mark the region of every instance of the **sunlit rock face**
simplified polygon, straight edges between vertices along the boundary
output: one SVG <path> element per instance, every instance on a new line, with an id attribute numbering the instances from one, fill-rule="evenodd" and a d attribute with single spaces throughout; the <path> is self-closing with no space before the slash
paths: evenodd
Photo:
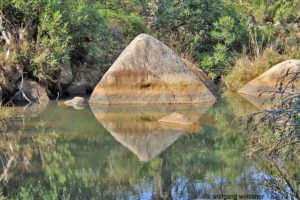
<path id="1" fill-rule="evenodd" d="M 134 39 L 105 74 L 92 93 L 90 100 L 90 104 L 141 104 L 174 103 L 192 103 L 215 102 L 215 97 L 201 80 L 199 76 L 194 73 L 192 69 L 185 64 L 181 58 L 165 45 L 153 37 L 146 34 L 141 34 Z"/>
<path id="2" fill-rule="evenodd" d="M 300 92 L 300 60 L 288 60 L 278 64 L 274 66 L 255 79 L 248 83 L 237 92 L 242 96 L 248 101 L 260 109 L 273 109 L 278 103 L 282 98 L 288 94 L 295 94 Z"/>
<path id="3" fill-rule="evenodd" d="M 183 104 L 175 105 L 171 104 L 165 105 L 161 105 L 155 104 L 146 106 L 128 105 L 116 105 L 106 106 L 92 105 L 91 109 L 97 119 L 115 139 L 136 154 L 141 161 L 149 161 L 158 155 L 177 140 L 181 135 L 195 133 L 201 131 L 202 127 L 199 121 L 200 118 L 213 103 L 208 103 L 206 104 Z M 179 124 L 159 122 L 161 118 L 169 115 L 174 112 L 179 113 L 196 122 L 192 124 Z"/>
<path id="4" fill-rule="evenodd" d="M 258 77 L 248 83 L 237 92 L 244 96 L 251 96 L 256 97 L 269 98 L 274 96 L 280 96 L 283 92 L 288 93 L 300 93 L 300 60 L 288 60 L 274 66 L 268 70 Z"/>

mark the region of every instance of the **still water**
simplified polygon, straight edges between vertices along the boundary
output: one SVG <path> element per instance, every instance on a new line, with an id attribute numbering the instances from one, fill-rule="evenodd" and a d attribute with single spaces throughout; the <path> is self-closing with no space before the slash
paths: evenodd
<path id="1" fill-rule="evenodd" d="M 246 115 L 258 111 L 256 107 L 240 98 L 225 98 L 214 105 L 209 104 L 193 105 L 168 105 L 91 107 L 87 105 L 83 107 L 62 107 L 53 102 L 45 109 L 39 110 L 17 109 L 19 116 L 7 123 L 1 134 L 2 142 L 0 146 L 2 167 L 0 173 L 3 173 L 0 190 L 0 199 L 144 199 L 173 199 L 177 200 L 202 199 L 266 199 L 299 199 L 299 163 L 293 160 L 273 159 L 261 155 L 248 156 L 249 150 L 248 133 L 244 131 Z M 196 125 L 179 125 L 157 122 L 160 118 L 168 115 L 173 112 L 177 112 L 196 122 Z M 8 167 L 7 163 L 12 156 L 14 161 Z"/>

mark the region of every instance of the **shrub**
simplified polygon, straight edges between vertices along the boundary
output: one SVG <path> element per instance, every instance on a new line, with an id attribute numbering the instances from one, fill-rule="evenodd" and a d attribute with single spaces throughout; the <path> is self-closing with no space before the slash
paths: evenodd
<path id="1" fill-rule="evenodd" d="M 9 66 L 17 64 L 21 67 L 24 77 L 38 80 L 46 87 L 54 93 L 61 88 L 60 83 L 60 73 L 62 69 L 62 64 L 69 60 L 73 63 L 84 63 L 86 58 L 94 58 L 106 50 L 107 43 L 104 39 L 108 30 L 104 17 L 100 16 L 98 10 L 99 6 L 97 1 L 93 1 L 81 0 L 77 1 L 67 0 L 63 2 L 54 0 L 40 0 L 36 1 L 18 0 L 2 0 L 0 4 L 0 58 L 3 57 L 0 62 L 0 66 Z M 86 64 L 79 67 L 84 68 Z"/>

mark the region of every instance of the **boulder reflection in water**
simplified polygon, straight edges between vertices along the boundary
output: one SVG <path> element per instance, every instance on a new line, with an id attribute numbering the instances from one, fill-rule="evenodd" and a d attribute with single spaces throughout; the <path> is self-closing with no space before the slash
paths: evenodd
<path id="1" fill-rule="evenodd" d="M 181 135 L 198 132 L 202 130 L 202 128 L 199 122 L 200 117 L 212 106 L 212 103 L 207 104 L 177 104 L 147 105 L 143 106 L 139 105 L 125 105 L 98 106 L 92 105 L 91 109 L 97 119 L 110 133 L 116 140 L 136 154 L 141 161 L 149 161 L 158 155 L 177 140 Z M 191 124 L 162 123 L 158 120 L 174 112 L 179 113 L 191 119 L 197 123 Z"/>

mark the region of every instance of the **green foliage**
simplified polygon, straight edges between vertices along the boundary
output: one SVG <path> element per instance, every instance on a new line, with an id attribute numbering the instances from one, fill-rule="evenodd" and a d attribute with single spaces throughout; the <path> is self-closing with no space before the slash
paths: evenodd
<path id="1" fill-rule="evenodd" d="M 247 8 L 248 12 L 252 13 L 254 16 L 262 22 L 271 22 L 280 21 L 283 23 L 299 22 L 300 18 L 299 10 L 300 6 L 300 2 L 297 0 L 273 0 L 269 1 L 253 0 L 246 0 L 240 5 Z"/>
<path id="2" fill-rule="evenodd" d="M 107 32 L 107 27 L 105 22 L 98 12 L 98 2 L 88 2 L 85 0 L 75 1 L 64 1 L 64 3 L 54 0 L 41 0 L 35 1 L 14 0 L 1 2 L 0 7 L 2 13 L 1 17 L 6 21 L 2 23 L 8 35 L 12 35 L 11 42 L 15 42 L 13 46 L 6 41 L 3 45 L 12 52 L 10 58 L 17 54 L 17 62 L 23 66 L 28 76 L 32 76 L 44 81 L 56 81 L 59 77 L 59 73 L 61 69 L 61 64 L 70 58 L 75 61 L 80 60 L 82 56 L 97 55 L 100 51 L 104 49 L 103 38 Z M 19 37 L 22 32 L 23 38 Z"/>
<path id="3" fill-rule="evenodd" d="M 156 29 L 160 30 L 160 35 L 169 46 L 174 46 L 178 52 L 185 52 L 191 55 L 196 62 L 200 63 L 201 67 L 207 71 L 211 77 L 215 78 L 221 75 L 231 63 L 235 53 L 242 50 L 244 41 L 247 41 L 247 37 L 245 29 L 245 20 L 239 17 L 233 7 L 228 6 L 227 4 L 221 1 L 213 1 L 202 0 L 198 1 L 188 1 L 185 3 L 179 3 L 182 1 L 161 1 L 158 5 Z"/>
<path id="4" fill-rule="evenodd" d="M 59 63 L 68 58 L 69 50 L 69 42 L 71 37 L 68 31 L 66 22 L 64 22 L 64 17 L 61 11 L 63 8 L 59 9 L 59 3 L 56 1 L 46 1 L 42 0 L 38 1 L 28 1 L 17 0 L 13 1 L 9 1 L 1 3 L 2 18 L 6 18 L 6 23 L 3 23 L 8 34 L 13 35 L 10 42 L 15 42 L 14 50 L 18 58 L 18 62 L 23 64 L 25 68 L 31 69 L 34 76 L 41 79 L 44 78 L 43 73 L 47 73 L 49 69 L 55 69 Z M 12 23 L 12 28 L 7 24 Z M 23 38 L 20 38 L 20 34 L 23 34 Z"/>
<path id="5" fill-rule="evenodd" d="M 243 54 L 252 57 L 256 57 L 267 48 L 272 47 L 277 49 L 281 53 L 285 53 L 287 46 L 286 38 L 295 35 L 291 30 L 286 32 L 282 29 L 275 28 L 274 24 L 277 19 L 283 22 L 297 22 L 299 19 L 299 3 L 294 1 L 259 1 L 255 0 L 237 1 L 233 0 L 221 1 L 208 1 L 204 0 L 194 1 L 171 1 L 165 0 L 157 3 L 158 8 L 156 13 L 157 19 L 154 29 L 158 31 L 158 35 L 162 40 L 179 53 L 185 53 L 190 55 L 212 78 L 216 78 L 228 72 L 233 64 L 236 58 Z M 261 20 L 261 25 L 257 20 Z"/>
<path id="6" fill-rule="evenodd" d="M 63 17 L 60 11 L 56 11 L 51 14 L 51 6 L 45 8 L 45 10 L 40 17 L 40 25 L 39 23 L 38 28 L 40 35 L 37 37 L 40 37 L 40 42 L 39 46 L 35 49 L 37 53 L 33 55 L 33 56 L 29 62 L 34 76 L 40 79 L 44 78 L 45 74 L 49 73 L 50 70 L 57 70 L 59 64 L 63 62 L 69 58 L 70 44 L 69 44 L 72 37 L 69 33 L 67 26 L 67 23 L 63 21 Z"/>
<path id="7" fill-rule="evenodd" d="M 146 23 L 142 16 L 140 15 L 142 11 L 142 5 L 137 1 L 127 1 L 113 0 L 111 1 L 105 1 L 100 7 L 99 11 L 100 15 L 107 19 L 110 29 L 129 40 L 131 40 L 139 34 L 144 32 L 148 32 Z"/>
<path id="8" fill-rule="evenodd" d="M 80 57 L 89 56 L 96 57 L 105 50 L 107 44 L 105 40 L 109 37 L 108 32 L 108 26 L 107 22 L 105 18 L 99 14 L 98 9 L 100 6 L 97 1 L 93 2 L 88 2 L 84 0 L 80 0 L 75 2 L 70 0 L 68 11 L 69 10 L 66 16 L 66 21 L 68 24 L 70 32 L 72 37 L 71 42 L 72 50 L 71 55 L 74 60 L 78 59 Z"/>
<path id="9" fill-rule="evenodd" d="M 235 25 L 235 21 L 230 16 L 226 16 L 221 18 L 216 22 L 214 24 L 214 28 L 211 34 L 212 34 L 212 37 L 218 41 L 223 43 L 226 45 L 230 45 L 236 40 Z"/>
<path id="10" fill-rule="evenodd" d="M 107 68 L 110 67 L 120 53 L 132 39 L 136 36 L 141 33 L 145 33 L 149 32 L 147 24 L 142 15 L 143 14 L 145 5 L 148 0 L 112 0 L 108 1 L 104 0 L 98 5 L 98 13 L 104 20 L 107 27 L 106 35 L 104 36 L 102 41 L 104 52 L 103 51 L 98 54 L 99 62 Z"/>
<path id="11" fill-rule="evenodd" d="M 200 0 L 163 0 L 159 1 L 147 0 L 104 0 L 100 1 L 90 0 L 79 0 L 75 2 L 71 0 L 67 0 L 63 3 L 55 0 L 32 0 L 28 1 L 22 0 L 3 0 L 0 4 L 1 11 L 7 22 L 3 23 L 5 29 L 12 33 L 14 44 L 2 43 L 2 49 L 1 57 L 5 57 L 6 51 L 11 50 L 10 57 L 6 58 L 6 62 L 16 63 L 23 66 L 27 76 L 31 76 L 47 83 L 51 82 L 55 83 L 59 78 L 62 63 L 71 58 L 71 63 L 80 68 L 96 63 L 104 67 L 109 66 L 130 41 L 137 35 L 143 32 L 154 34 L 171 48 L 181 54 L 191 55 L 192 59 L 213 78 L 219 78 L 228 72 L 238 56 L 245 55 L 255 58 L 271 46 L 277 49 L 282 54 L 290 47 L 289 43 L 299 40 L 299 33 L 288 26 L 285 31 L 273 25 L 278 20 L 284 23 L 292 23 L 299 22 L 299 12 L 300 2 L 291 0 L 266 1 L 250 0 L 241 1 L 233 0 L 220 1 Z M 24 29 L 24 39 L 20 40 L 18 33 L 28 25 L 31 29 Z M 296 52 L 294 57 L 298 57 L 298 50 L 289 50 Z"/>
<path id="12" fill-rule="evenodd" d="M 201 63 L 200 63 L 202 68 L 210 72 L 210 77 L 214 78 L 221 73 L 220 72 L 224 71 L 226 67 L 228 67 L 232 58 L 230 54 L 229 53 L 231 49 L 232 51 L 232 45 L 237 39 L 236 30 L 235 32 L 236 27 L 234 19 L 228 16 L 227 16 L 220 18 L 218 21 L 213 24 L 213 29 L 211 32 L 211 36 L 214 41 L 216 41 L 216 45 L 214 46 L 213 50 L 210 54 L 208 53 L 204 53 L 203 56 Z"/>
<path id="13" fill-rule="evenodd" d="M 174 46 L 178 51 L 183 51 L 187 48 L 192 46 L 193 49 L 197 49 L 201 50 L 210 49 L 206 46 L 194 45 L 198 43 L 204 44 L 208 44 L 210 41 L 209 33 L 214 22 L 219 18 L 220 14 L 221 1 L 217 0 L 217 1 L 202 0 L 194 1 L 189 0 L 184 2 L 177 0 L 175 1 L 167 0 L 157 2 L 158 7 L 156 12 L 157 20 L 154 28 L 159 31 L 159 35 L 168 43 L 175 43 Z"/>

